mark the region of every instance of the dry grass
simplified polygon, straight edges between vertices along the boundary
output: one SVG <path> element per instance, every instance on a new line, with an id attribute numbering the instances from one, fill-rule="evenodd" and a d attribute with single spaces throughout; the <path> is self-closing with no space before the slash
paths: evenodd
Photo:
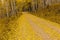
<path id="1" fill-rule="evenodd" d="M 35 15 L 39 17 L 41 17 L 48 20 L 55 22 L 60 24 L 60 5 L 54 5 L 50 6 L 46 8 L 40 10 L 36 13 L 33 13 L 33 15 Z"/>

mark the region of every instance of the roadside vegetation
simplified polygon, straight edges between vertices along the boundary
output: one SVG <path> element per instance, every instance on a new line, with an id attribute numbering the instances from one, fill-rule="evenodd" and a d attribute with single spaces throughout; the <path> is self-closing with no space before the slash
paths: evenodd
<path id="1" fill-rule="evenodd" d="M 41 8 L 35 13 L 32 14 L 42 18 L 55 22 L 60 24 L 60 4 L 55 4 L 53 5 L 52 5 L 48 7 L 44 8 Z"/>

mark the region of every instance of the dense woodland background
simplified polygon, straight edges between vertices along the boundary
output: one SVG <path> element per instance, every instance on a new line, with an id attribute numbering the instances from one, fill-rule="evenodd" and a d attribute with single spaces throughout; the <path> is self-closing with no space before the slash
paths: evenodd
<path id="1" fill-rule="evenodd" d="M 27 11 L 34 15 L 39 16 L 37 17 L 41 17 L 54 22 L 59 23 L 60 23 L 60 0 L 0 0 L 0 18 L 3 19 L 3 17 L 6 21 L 6 16 L 8 20 L 8 18 L 11 19 L 8 17 L 12 17 L 13 18 L 15 16 L 19 16 L 23 13 L 20 12 L 27 12 Z"/>

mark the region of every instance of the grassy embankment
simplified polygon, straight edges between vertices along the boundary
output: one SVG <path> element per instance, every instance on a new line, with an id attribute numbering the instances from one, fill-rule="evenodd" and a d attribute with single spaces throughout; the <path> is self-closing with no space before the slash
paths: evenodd
<path id="1" fill-rule="evenodd" d="M 41 9 L 40 7 L 40 9 L 37 13 L 33 13 L 33 15 L 35 15 L 39 17 L 41 17 L 48 20 L 55 22 L 60 24 L 60 5 L 58 4 L 54 4 L 56 5 L 52 5 L 47 8 Z"/>

